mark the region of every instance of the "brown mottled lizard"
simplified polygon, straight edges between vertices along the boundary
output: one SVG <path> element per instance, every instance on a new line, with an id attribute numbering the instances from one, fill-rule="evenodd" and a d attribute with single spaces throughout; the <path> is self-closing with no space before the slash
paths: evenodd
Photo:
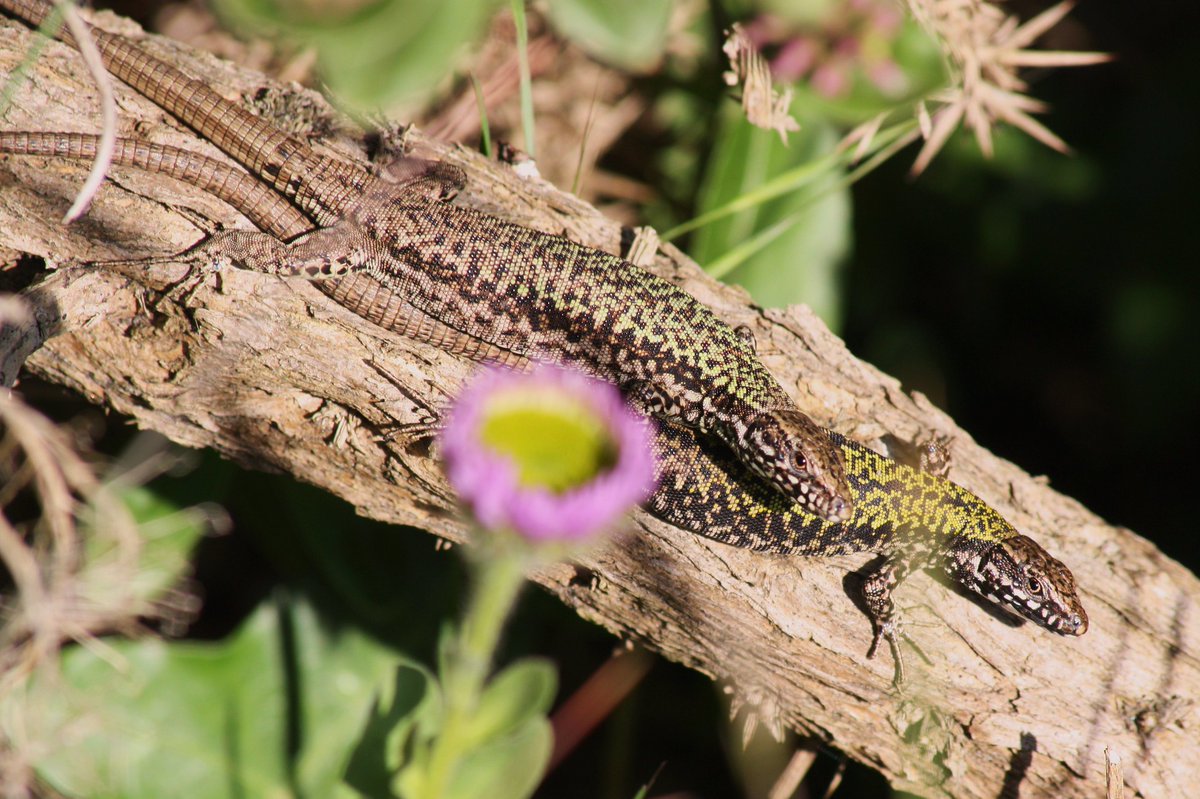
<path id="1" fill-rule="evenodd" d="M 287 243 L 268 233 L 224 230 L 190 253 L 192 260 L 213 265 L 225 262 L 268 273 L 321 279 L 364 274 L 450 328 L 528 358 L 566 363 L 619 385 L 634 405 L 660 418 L 718 436 L 748 466 L 784 494 L 824 518 L 842 521 L 851 511 L 839 450 L 816 424 L 798 408 L 756 356 L 752 342 L 674 285 L 613 255 L 440 200 L 456 193 L 464 178 L 454 166 L 436 166 L 423 176 L 371 175 L 356 164 L 319 155 L 306 144 L 279 131 L 117 35 L 95 29 L 93 37 L 109 71 L 181 119 L 316 218 L 323 227 Z M 1 6 L 38 25 L 53 6 L 33 0 L 5 0 Z"/>

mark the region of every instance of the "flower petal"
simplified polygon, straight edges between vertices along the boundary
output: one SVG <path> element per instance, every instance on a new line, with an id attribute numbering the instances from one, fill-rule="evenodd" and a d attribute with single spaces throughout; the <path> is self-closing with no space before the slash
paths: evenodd
<path id="1" fill-rule="evenodd" d="M 648 495 L 653 488 L 654 462 L 650 446 L 652 423 L 628 409 L 615 387 L 575 372 L 544 365 L 527 374 L 490 369 L 483 372 L 466 387 L 453 405 L 441 437 L 448 479 L 481 524 L 490 529 L 511 529 L 532 540 L 584 538 L 604 529 Z M 511 457 L 485 445 L 480 433 L 490 403 L 501 397 L 506 409 L 523 397 L 543 408 L 557 400 L 575 407 L 582 406 L 603 425 L 616 451 L 615 462 L 580 484 L 556 491 L 545 485 L 520 485 L 519 472 Z"/>

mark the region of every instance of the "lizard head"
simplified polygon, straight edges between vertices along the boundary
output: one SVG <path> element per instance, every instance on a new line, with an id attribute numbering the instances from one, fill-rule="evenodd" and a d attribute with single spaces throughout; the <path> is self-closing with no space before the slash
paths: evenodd
<path id="1" fill-rule="evenodd" d="M 840 449 L 831 439 L 828 433 L 800 411 L 792 409 L 776 409 L 756 414 L 742 431 L 738 448 L 740 456 L 749 468 L 796 502 L 804 510 L 832 522 L 842 522 L 848 520 L 853 510 Z"/>
<path id="2" fill-rule="evenodd" d="M 1018 534 L 968 555 L 956 557 L 960 580 L 970 589 L 990 599 L 1009 611 L 1062 635 L 1082 635 L 1088 630 L 1088 618 L 1078 595 L 1074 578 L 1070 570 L 1029 537 Z"/>

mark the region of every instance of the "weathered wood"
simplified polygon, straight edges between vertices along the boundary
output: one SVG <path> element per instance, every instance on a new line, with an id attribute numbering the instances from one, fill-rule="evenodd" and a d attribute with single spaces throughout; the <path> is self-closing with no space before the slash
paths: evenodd
<path id="1" fill-rule="evenodd" d="M 1103 794 L 1106 745 L 1124 758 L 1126 781 L 1146 797 L 1190 796 L 1200 779 L 1194 699 L 1199 696 L 1200 582 L 1136 534 L 1107 525 L 1076 502 L 981 448 L 921 396 L 908 396 L 896 381 L 857 359 L 805 307 L 763 312 L 738 291 L 707 279 L 684 255 L 667 246 L 652 269 L 685 287 L 731 323 L 752 325 L 763 358 L 805 411 L 854 438 L 872 443 L 885 432 L 910 440 L 938 433 L 955 437 L 952 478 L 968 486 L 1074 569 L 1092 626 L 1082 639 L 1063 639 L 1031 626 L 1012 627 L 924 574 L 910 579 L 897 596 L 915 623 L 909 630 L 933 664 L 910 658 L 911 684 L 903 696 L 892 691 L 889 659 L 864 660 L 871 627 L 847 594 L 846 574 L 868 558 L 807 559 L 764 556 L 713 543 L 637 513 L 621 537 L 578 561 L 546 569 L 535 578 L 586 619 L 733 686 L 764 718 L 809 734 L 879 770 L 898 787 L 935 797 L 1095 797 Z M 338 494 L 370 518 L 417 526 L 459 542 L 466 534 L 440 470 L 424 448 L 379 437 L 378 429 L 419 419 L 422 407 L 435 407 L 471 372 L 471 365 L 370 326 L 304 283 L 232 271 L 198 291 L 184 306 L 111 271 L 63 268 L 27 290 L 47 340 L 26 366 L 188 446 L 211 447 L 249 467 L 283 471 Z M 78 165 L 12 157 L 0 161 L 0 247 L 61 261 L 177 251 L 202 235 L 179 207 L 224 224 L 245 224 L 228 208 L 175 182 L 119 170 L 83 221 L 65 230 L 58 221 L 85 173 Z M 460 201 L 615 252 L 621 231 L 583 203 L 451 146 L 428 141 L 430 150 L 467 168 L 471 184 Z M 96 107 L 88 79 L 74 51 L 52 44 L 0 124 L 9 129 L 96 131 Z M 132 91 L 118 87 L 123 133 L 213 152 Z M 169 42 L 151 41 L 154 51 L 214 85 L 250 92 L 271 82 Z M 20 24 L 0 20 L 0 75 L 20 60 L 30 37 Z M 146 278 L 157 285 L 182 272 L 167 266 Z"/>

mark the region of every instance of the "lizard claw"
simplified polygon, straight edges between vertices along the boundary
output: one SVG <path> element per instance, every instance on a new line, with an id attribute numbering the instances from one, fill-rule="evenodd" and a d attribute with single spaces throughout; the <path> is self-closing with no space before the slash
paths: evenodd
<path id="1" fill-rule="evenodd" d="M 931 661 L 914 639 L 902 630 L 897 622 L 893 620 L 888 620 L 877 625 L 871 644 L 866 656 L 869 659 L 873 659 L 879 648 L 881 641 L 886 640 L 895 665 L 893 684 L 898 690 L 903 688 L 906 678 L 906 673 L 901 646 L 901 640 L 909 645 L 926 665 L 931 665 Z"/>
<path id="2" fill-rule="evenodd" d="M 902 631 L 894 620 L 887 620 L 876 625 L 876 629 L 870 646 L 866 655 L 867 659 L 873 659 L 878 651 L 880 643 L 886 639 L 893 660 L 895 669 L 893 679 L 893 685 L 900 690 L 905 682 L 905 671 L 904 660 L 900 645 L 901 638 L 909 642 L 918 653 L 922 659 L 928 661 L 924 654 L 911 638 Z"/>

